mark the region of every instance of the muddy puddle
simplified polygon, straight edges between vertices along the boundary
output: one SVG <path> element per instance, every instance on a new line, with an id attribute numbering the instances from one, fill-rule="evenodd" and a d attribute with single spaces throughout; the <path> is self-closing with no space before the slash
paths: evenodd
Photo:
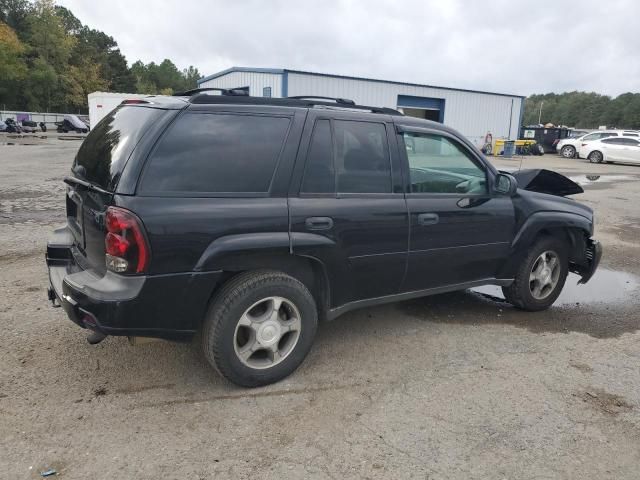
<path id="1" fill-rule="evenodd" d="M 640 303 L 640 278 L 628 273 L 604 269 L 598 269 L 592 279 L 587 284 L 578 284 L 579 277 L 574 274 L 570 274 L 566 281 L 563 291 L 553 306 L 597 304 L 636 303 Z M 504 300 L 501 287 L 489 285 L 471 289 L 471 291 L 494 299 Z"/>
<path id="2" fill-rule="evenodd" d="M 594 184 L 611 183 L 630 181 L 638 180 L 638 177 L 633 175 L 623 175 L 605 174 L 603 175 L 583 175 L 569 176 L 568 178 L 581 186 L 585 186 Z"/>
<path id="3" fill-rule="evenodd" d="M 486 324 L 503 324 L 523 328 L 535 333 L 564 333 L 575 332 L 584 333 L 595 338 L 615 338 L 623 334 L 640 330 L 640 317 L 637 312 L 640 304 L 640 277 L 623 272 L 599 269 L 587 285 L 576 285 L 579 278 L 576 274 L 570 274 L 561 295 L 550 309 L 539 312 L 527 312 L 516 309 L 505 301 L 500 287 L 488 286 L 401 302 L 395 306 L 405 314 L 418 319 L 435 323 L 476 326 Z"/>

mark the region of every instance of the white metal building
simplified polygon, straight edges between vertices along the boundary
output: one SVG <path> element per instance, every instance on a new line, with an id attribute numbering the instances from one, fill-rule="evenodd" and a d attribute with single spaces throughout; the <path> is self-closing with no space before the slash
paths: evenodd
<path id="1" fill-rule="evenodd" d="M 198 87 L 208 87 L 246 89 L 251 96 L 281 97 L 307 95 L 348 98 L 359 104 L 398 109 L 409 115 L 441 122 L 458 130 L 477 145 L 482 145 L 486 134 L 490 132 L 494 138 L 517 139 L 524 109 L 524 96 L 514 95 L 380 80 L 282 69 L 233 67 L 198 80 Z"/>
<path id="2" fill-rule="evenodd" d="M 130 99 L 142 99 L 149 96 L 146 94 L 131 94 L 107 92 L 101 92 L 97 91 L 88 95 L 89 115 L 90 127 L 92 128 L 105 116 L 118 106 L 123 100 Z"/>

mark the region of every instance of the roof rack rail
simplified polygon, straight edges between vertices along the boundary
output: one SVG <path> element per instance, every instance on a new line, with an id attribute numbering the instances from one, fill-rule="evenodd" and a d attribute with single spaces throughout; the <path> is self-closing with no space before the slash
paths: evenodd
<path id="1" fill-rule="evenodd" d="M 385 107 L 376 107 L 360 105 L 349 103 L 338 103 L 332 98 L 328 101 L 309 99 L 309 97 L 296 98 L 290 97 L 283 98 L 271 97 L 255 97 L 244 95 L 206 95 L 198 92 L 189 98 L 189 102 L 193 104 L 230 104 L 263 105 L 288 107 L 311 108 L 316 107 L 332 109 L 341 109 L 365 111 L 375 113 L 400 116 L 404 114 L 394 109 Z"/>
<path id="2" fill-rule="evenodd" d="M 206 87 L 202 88 L 198 88 L 174 93 L 173 96 L 191 96 L 207 91 L 219 91 L 224 96 L 247 96 L 249 95 L 247 91 L 242 89 L 230 89 L 211 87 Z"/>
<path id="3" fill-rule="evenodd" d="M 320 96 L 290 96 L 285 98 L 304 100 L 304 99 L 313 100 L 330 100 L 334 101 L 338 104 L 355 106 L 356 105 L 355 101 L 351 100 L 352 99 L 339 98 Z"/>

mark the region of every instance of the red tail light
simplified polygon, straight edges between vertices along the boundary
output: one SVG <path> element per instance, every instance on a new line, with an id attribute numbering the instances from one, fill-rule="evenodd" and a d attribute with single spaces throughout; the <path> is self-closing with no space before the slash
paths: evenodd
<path id="1" fill-rule="evenodd" d="M 150 257 L 150 249 L 141 223 L 137 216 L 130 211 L 117 207 L 108 207 L 105 219 L 107 233 L 105 239 L 105 257 L 107 269 L 119 273 L 140 273 L 146 270 Z"/>

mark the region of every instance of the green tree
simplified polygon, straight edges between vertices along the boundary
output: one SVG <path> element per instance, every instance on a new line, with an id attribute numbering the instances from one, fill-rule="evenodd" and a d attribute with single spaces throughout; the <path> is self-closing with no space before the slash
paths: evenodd
<path id="1" fill-rule="evenodd" d="M 114 38 L 103 32 L 84 25 L 68 8 L 54 4 L 53 0 L 0 0 L 0 103 L 15 109 L 57 111 L 61 112 L 87 110 L 87 95 L 93 91 L 99 90 L 156 94 L 171 94 L 176 91 L 195 87 L 200 74 L 193 65 L 181 71 L 170 59 L 165 59 L 160 63 L 151 62 L 147 64 L 138 61 L 129 67 Z"/>
<path id="2" fill-rule="evenodd" d="M 6 24 L 15 31 L 19 39 L 22 41 L 26 40 L 25 35 L 28 29 L 28 18 L 31 13 L 32 7 L 31 3 L 27 0 L 0 0 L 0 21 Z"/>
<path id="3" fill-rule="evenodd" d="M 14 91 L 27 75 L 27 66 L 23 56 L 25 51 L 25 47 L 19 39 L 14 30 L 5 23 L 0 21 L 0 78 L 3 80 L 0 83 L 0 104 L 7 106 L 10 108 L 16 108 Z"/>
<path id="4" fill-rule="evenodd" d="M 526 125 L 537 124 L 541 105 L 542 105 L 542 115 L 541 120 L 542 124 L 551 123 L 558 125 L 565 125 L 580 128 L 597 128 L 603 125 L 620 128 L 640 128 L 640 93 L 625 93 L 613 99 L 607 96 L 591 92 L 581 92 L 575 91 L 558 94 L 551 93 L 532 95 L 525 100 L 525 110 L 522 122 Z"/>

